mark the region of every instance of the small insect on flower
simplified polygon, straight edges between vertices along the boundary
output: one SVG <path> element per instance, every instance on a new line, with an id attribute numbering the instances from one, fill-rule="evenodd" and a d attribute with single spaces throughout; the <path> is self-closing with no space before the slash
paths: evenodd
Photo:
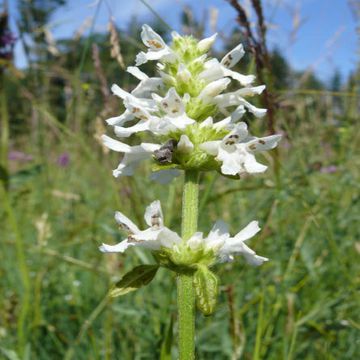
<path id="1" fill-rule="evenodd" d="M 172 159 L 173 153 L 177 145 L 177 141 L 173 139 L 170 139 L 162 146 L 157 150 L 154 151 L 154 158 L 161 164 L 163 164 L 172 163 Z"/>

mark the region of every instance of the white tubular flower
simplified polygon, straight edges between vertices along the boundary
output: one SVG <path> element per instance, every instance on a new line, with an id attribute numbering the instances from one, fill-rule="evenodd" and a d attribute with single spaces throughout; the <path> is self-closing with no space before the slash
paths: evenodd
<path id="1" fill-rule="evenodd" d="M 177 150 L 182 153 L 191 153 L 191 152 L 194 148 L 194 146 L 187 135 L 181 135 L 180 139 L 177 145 Z"/>
<path id="2" fill-rule="evenodd" d="M 246 227 L 233 237 L 230 237 L 226 229 L 223 225 L 216 223 L 214 227 L 210 233 L 208 239 L 212 234 L 213 243 L 215 243 L 217 247 L 222 241 L 222 244 L 219 248 L 218 252 L 220 261 L 232 261 L 235 255 L 242 255 L 250 265 L 258 266 L 265 262 L 269 259 L 258 255 L 251 249 L 245 244 L 245 241 L 251 238 L 260 231 L 260 228 L 257 221 L 251 221 Z M 216 238 L 218 239 L 218 243 L 216 243 Z"/>
<path id="3" fill-rule="evenodd" d="M 224 56 L 221 61 L 221 64 L 227 68 L 231 68 L 236 65 L 243 56 L 244 56 L 245 52 L 242 44 L 239 44 L 233 49 Z"/>
<path id="4" fill-rule="evenodd" d="M 136 146 L 130 146 L 126 144 L 119 141 L 113 139 L 103 134 L 102 139 L 105 146 L 114 151 L 124 153 L 124 157 L 118 166 L 113 172 L 113 177 L 125 176 L 129 176 L 133 175 L 134 170 L 137 165 L 143 160 L 151 158 L 152 153 L 160 148 L 160 145 L 156 144 L 146 143 L 142 143 Z"/>
<path id="5" fill-rule="evenodd" d="M 213 81 L 223 77 L 229 77 L 239 82 L 241 85 L 246 86 L 250 85 L 255 79 L 255 75 L 243 75 L 237 72 L 231 70 L 226 67 L 222 64 L 216 59 L 211 59 L 204 64 L 205 69 L 201 74 L 200 72 L 199 78 L 206 81 Z"/>
<path id="6" fill-rule="evenodd" d="M 111 88 L 113 94 L 121 98 L 124 102 L 124 104 L 127 109 L 122 115 L 110 118 L 106 120 L 107 124 L 114 126 L 116 125 L 121 126 L 130 121 L 142 115 L 140 112 L 136 113 L 138 109 L 146 112 L 153 111 L 157 109 L 155 101 L 152 99 L 143 98 L 139 98 L 133 95 L 120 88 L 118 85 L 114 84 Z"/>
<path id="7" fill-rule="evenodd" d="M 212 100 L 218 105 L 220 111 L 227 114 L 226 108 L 233 106 L 241 106 L 242 111 L 244 108 L 246 108 L 257 117 L 261 117 L 265 116 L 267 111 L 266 109 L 258 108 L 251 104 L 242 97 L 247 96 L 252 96 L 260 94 L 264 91 L 265 85 L 254 87 L 247 87 L 237 90 L 237 91 L 219 95 Z"/>
<path id="8" fill-rule="evenodd" d="M 137 97 L 146 97 L 150 96 L 152 92 L 161 90 L 164 86 L 163 81 L 161 77 L 155 77 L 151 78 L 149 77 L 137 67 L 132 66 L 127 68 L 127 72 L 128 72 L 138 79 L 140 82 L 136 88 L 131 92 L 131 94 Z"/>
<path id="9" fill-rule="evenodd" d="M 142 28 L 141 37 L 144 44 L 148 47 L 148 53 L 141 52 L 137 55 L 136 60 L 136 66 L 142 65 L 148 61 L 155 60 L 159 60 L 172 63 L 176 60 L 176 55 L 166 44 L 159 34 L 158 34 L 149 26 L 145 24 Z"/>
<path id="10" fill-rule="evenodd" d="M 199 99 L 203 100 L 205 102 L 209 102 L 209 103 L 213 102 L 213 98 L 220 94 L 221 92 L 225 90 L 231 81 L 230 79 L 226 78 L 222 78 L 211 82 L 207 85 L 204 88 L 199 95 Z"/>
<path id="11" fill-rule="evenodd" d="M 181 242 L 181 238 L 174 232 L 163 225 L 163 216 L 160 203 L 158 200 L 151 203 L 146 209 L 144 217 L 146 224 L 150 227 L 144 230 L 140 230 L 133 222 L 120 212 L 116 212 L 115 218 L 120 227 L 128 233 L 128 238 L 115 245 L 102 244 L 99 249 L 103 252 L 110 253 L 118 252 L 122 253 L 130 247 L 134 246 L 138 246 L 154 250 L 159 250 L 163 247 L 170 249 Z"/>
<path id="12" fill-rule="evenodd" d="M 198 49 L 202 52 L 207 52 L 212 46 L 216 39 L 217 35 L 217 33 L 216 33 L 211 36 L 207 38 L 200 40 L 198 44 Z"/>
<path id="13" fill-rule="evenodd" d="M 152 120 L 150 126 L 150 130 L 155 134 L 166 134 L 172 131 L 180 130 L 184 130 L 187 126 L 195 123 L 195 121 L 187 116 L 185 110 L 185 106 L 183 101 L 174 88 L 170 88 L 170 89 L 166 95 L 163 99 L 158 98 L 160 110 L 166 114 L 159 118 Z"/>
<path id="14" fill-rule="evenodd" d="M 200 148 L 211 155 L 216 156 L 216 159 L 222 163 L 221 168 L 221 172 L 225 175 L 240 175 L 244 173 L 260 173 L 265 171 L 268 167 L 257 162 L 254 153 L 272 149 L 276 147 L 281 138 L 281 135 L 274 135 L 262 138 L 248 137 L 247 125 L 242 122 L 235 126 L 234 130 L 221 141 L 214 141 L 206 142 L 200 145 Z"/>
<path id="15" fill-rule="evenodd" d="M 203 233 L 197 231 L 187 242 L 187 246 L 193 251 L 201 251 L 202 249 L 206 252 L 212 252 L 214 257 L 220 262 L 224 262 L 233 261 L 235 255 L 242 255 L 250 265 L 258 266 L 269 259 L 259 256 L 245 244 L 245 241 L 251 238 L 260 231 L 260 228 L 257 221 L 250 222 L 246 227 L 233 237 L 230 236 L 228 226 L 227 224 L 220 220 L 216 222 L 206 238 L 203 237 Z"/>
<path id="16" fill-rule="evenodd" d="M 183 82 L 188 82 L 191 78 L 192 76 L 190 72 L 184 64 L 180 64 L 178 69 L 177 76 L 178 79 Z"/>

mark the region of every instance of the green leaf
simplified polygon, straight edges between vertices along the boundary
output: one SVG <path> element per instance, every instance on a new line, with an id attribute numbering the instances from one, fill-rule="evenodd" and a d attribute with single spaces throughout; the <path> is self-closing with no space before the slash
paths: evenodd
<path id="1" fill-rule="evenodd" d="M 212 272 L 205 266 L 200 266 L 194 274 L 194 286 L 195 290 L 197 307 L 205 316 L 210 315 L 214 312 L 216 306 L 218 293 L 218 279 L 216 275 Z"/>
<path id="2" fill-rule="evenodd" d="M 150 283 L 155 276 L 160 265 L 141 265 L 136 267 L 126 274 L 123 277 L 115 286 L 112 290 L 111 288 L 109 295 L 112 297 L 116 297 L 124 295 Z"/>

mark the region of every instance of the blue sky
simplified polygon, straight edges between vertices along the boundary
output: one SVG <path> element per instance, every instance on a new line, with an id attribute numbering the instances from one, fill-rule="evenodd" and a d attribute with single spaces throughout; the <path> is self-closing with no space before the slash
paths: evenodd
<path id="1" fill-rule="evenodd" d="M 266 18 L 269 23 L 268 42 L 270 48 L 276 46 L 281 49 L 293 68 L 303 70 L 312 67 L 321 79 L 327 79 L 333 74 L 335 69 L 339 69 L 344 78 L 356 68 L 357 54 L 356 21 L 347 0 L 263 0 Z M 140 0 L 68 0 L 68 5 L 58 10 L 54 15 L 50 23 L 49 27 L 55 38 L 68 37 L 72 36 L 86 20 L 94 16 L 99 5 L 100 7 L 94 26 L 95 31 L 106 31 L 107 23 L 110 15 L 114 17 L 115 23 L 121 28 L 125 28 L 134 14 L 143 22 L 150 21 L 155 17 Z M 181 33 L 180 14 L 184 6 L 190 6 L 197 18 L 201 18 L 208 8 L 217 8 L 219 12 L 217 24 L 217 31 L 227 33 L 235 24 L 236 13 L 225 0 L 147 0 L 159 15 L 174 29 Z M 26 64 L 20 44 L 18 44 L 15 53 L 17 66 L 22 67 Z M 17 17 L 16 5 L 17 1 L 10 1 L 11 16 Z M 249 0 L 240 0 L 242 4 L 250 9 Z M 300 24 L 294 38 L 294 23 Z M 207 28 L 207 34 L 211 34 L 211 29 Z"/>

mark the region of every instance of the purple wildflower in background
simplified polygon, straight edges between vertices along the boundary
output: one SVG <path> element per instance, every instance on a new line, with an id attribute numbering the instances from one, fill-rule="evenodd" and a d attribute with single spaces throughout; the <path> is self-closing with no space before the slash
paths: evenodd
<path id="1" fill-rule="evenodd" d="M 58 158 L 57 159 L 57 164 L 61 167 L 67 167 L 69 164 L 70 160 L 70 156 L 67 152 L 63 152 L 65 153 L 60 154 Z"/>
<path id="2" fill-rule="evenodd" d="M 8 155 L 8 160 L 13 161 L 28 162 L 33 160 L 33 156 L 20 151 L 17 151 L 13 150 L 15 151 L 10 151 Z"/>
<path id="3" fill-rule="evenodd" d="M 335 165 L 331 165 L 323 167 L 320 170 L 321 173 L 329 174 L 337 172 L 337 166 Z"/>
<path id="4" fill-rule="evenodd" d="M 5 12 L 0 14 L 0 58 L 7 60 L 11 59 L 13 55 L 13 51 L 14 45 L 17 39 L 15 35 L 11 32 L 8 26 L 8 14 Z"/>
<path id="5" fill-rule="evenodd" d="M 8 30 L 1 36 L 0 41 L 2 47 L 9 46 L 10 46 L 14 45 L 17 39 L 17 37 L 10 31 Z"/>

